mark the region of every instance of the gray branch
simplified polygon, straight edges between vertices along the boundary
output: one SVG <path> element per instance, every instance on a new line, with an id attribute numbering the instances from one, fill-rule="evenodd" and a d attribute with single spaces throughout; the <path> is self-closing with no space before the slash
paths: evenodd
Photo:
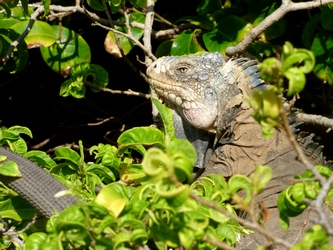
<path id="1" fill-rule="evenodd" d="M 289 12 L 298 10 L 311 9 L 319 7 L 326 4 L 333 3 L 333 0 L 325 0 L 315 1 L 303 2 L 295 3 L 290 0 L 282 0 L 281 6 L 268 16 L 257 26 L 250 31 L 240 43 L 236 46 L 232 46 L 227 48 L 226 53 L 227 56 L 233 56 L 243 54 L 246 50 L 255 40 L 261 34 L 267 29 L 271 26 L 278 21 Z"/>

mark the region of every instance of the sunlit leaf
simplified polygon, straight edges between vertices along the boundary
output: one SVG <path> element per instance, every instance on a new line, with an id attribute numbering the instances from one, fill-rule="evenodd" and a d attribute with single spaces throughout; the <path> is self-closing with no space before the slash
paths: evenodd
<path id="1" fill-rule="evenodd" d="M 91 58 L 90 47 L 81 36 L 75 33 L 74 31 L 62 26 L 54 25 L 56 26 L 52 26 L 53 30 L 53 34 L 57 35 L 57 42 L 51 46 L 46 48 L 42 47 L 40 48 L 42 56 L 44 60 L 49 67 L 56 72 L 61 74 L 64 76 L 68 76 L 72 67 L 77 64 L 87 62 L 85 63 L 90 63 Z M 59 30 L 60 28 L 61 37 L 59 37 Z"/>
<path id="2" fill-rule="evenodd" d="M 323 30 L 321 30 L 315 37 L 312 44 L 311 49 L 311 51 L 315 54 L 316 60 L 316 65 L 314 68 L 313 72 L 314 72 L 316 76 L 322 80 L 326 81 L 331 85 L 333 85 L 333 55 L 332 57 L 333 51 L 333 38 L 331 33 Z"/>
<path id="3" fill-rule="evenodd" d="M 305 86 L 306 80 L 305 76 L 301 69 L 294 67 L 292 68 L 290 68 L 286 71 L 284 73 L 286 77 L 289 81 L 288 91 L 287 95 L 290 96 L 294 95 L 294 94 L 298 93 L 303 90 L 304 86 Z"/>
<path id="4" fill-rule="evenodd" d="M 132 148 L 138 151 L 142 154 L 145 154 L 145 149 L 140 145 L 158 145 L 162 147 L 163 147 L 164 141 L 164 137 L 162 132 L 158 129 L 151 127 L 135 127 L 137 128 L 130 129 L 122 133 L 119 137 L 117 141 L 118 145 L 118 154 L 123 154 L 128 148 Z"/>
<path id="5" fill-rule="evenodd" d="M 56 41 L 56 36 L 52 28 L 48 23 L 41 21 L 36 20 L 31 30 L 27 36 L 25 37 L 25 41 L 29 49 L 43 46 L 41 47 L 48 47 L 55 43 Z M 20 34 L 22 34 L 27 27 L 29 22 L 28 19 L 27 21 L 23 21 L 16 24 L 11 27 L 14 30 Z"/>
<path id="6" fill-rule="evenodd" d="M 192 32 L 191 30 L 187 30 L 182 33 L 173 41 L 171 49 L 171 55 L 175 56 L 192 54 L 200 51 L 204 51 L 204 50 L 198 42 L 197 40 L 197 36 L 202 32 L 198 29 L 197 29 Z"/>
<path id="7" fill-rule="evenodd" d="M 22 177 L 22 175 L 19 170 L 19 167 L 16 162 L 12 161 L 8 161 L 3 164 L 0 164 L 0 175 L 14 177 Z"/>
<path id="8" fill-rule="evenodd" d="M 204 34 L 203 37 L 204 43 L 208 50 L 212 52 L 217 51 L 224 54 L 227 47 L 236 45 L 245 37 L 252 27 L 252 25 L 244 20 L 236 16 L 228 16 L 221 21 L 215 28 L 215 29 L 210 32 Z"/>

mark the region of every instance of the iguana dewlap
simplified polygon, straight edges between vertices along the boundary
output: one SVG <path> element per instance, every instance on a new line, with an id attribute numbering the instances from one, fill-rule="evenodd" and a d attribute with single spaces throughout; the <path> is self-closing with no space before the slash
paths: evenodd
<path id="1" fill-rule="evenodd" d="M 279 226 L 279 212 L 277 208 L 277 197 L 282 190 L 293 183 L 294 175 L 303 173 L 305 169 L 297 159 L 297 155 L 286 133 L 282 128 L 276 130 L 273 139 L 263 139 L 261 135 L 262 130 L 260 125 L 251 117 L 253 110 L 244 99 L 250 96 L 253 89 L 263 89 L 267 86 L 260 78 L 255 61 L 243 58 L 227 61 L 218 53 L 208 53 L 200 56 L 163 57 L 155 61 L 147 70 L 147 74 L 150 79 L 150 84 L 152 88 L 169 107 L 182 117 L 182 119 L 176 118 L 176 131 L 179 124 L 188 123 L 191 130 L 203 130 L 222 135 L 214 148 L 214 152 L 206 161 L 203 175 L 211 174 L 217 174 L 229 177 L 235 174 L 242 174 L 249 176 L 255 169 L 256 164 L 268 165 L 272 168 L 273 176 L 267 187 L 257 198 L 257 204 L 261 203 L 270 212 L 270 219 L 265 223 L 265 227 L 276 236 L 287 240 L 291 243 L 295 243 L 301 239 L 304 232 L 311 224 L 310 219 L 315 218 L 316 213 L 309 208 L 301 215 L 290 220 L 290 229 L 285 233 Z M 239 240 L 236 249 L 255 249 L 259 246 L 268 244 L 266 238 L 257 233 Z M 309 160 L 315 165 L 324 161 L 319 158 L 309 156 Z M 205 154 L 204 149 L 196 147 L 199 155 Z"/>

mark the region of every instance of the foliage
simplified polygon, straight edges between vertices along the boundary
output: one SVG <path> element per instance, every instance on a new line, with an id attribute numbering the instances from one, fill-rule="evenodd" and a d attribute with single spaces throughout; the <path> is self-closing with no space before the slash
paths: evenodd
<path id="1" fill-rule="evenodd" d="M 271 177 L 271 168 L 258 165 L 256 171 L 249 177 L 234 174 L 227 182 L 222 176 L 209 175 L 191 184 L 193 167 L 196 160 L 196 152 L 189 142 L 175 138 L 171 112 L 157 100 L 152 99 L 162 118 L 164 125 L 163 131 L 152 127 L 137 127 L 124 131 L 117 140 L 117 146 L 100 143 L 89 150 L 95 162 L 86 162 L 81 140 L 79 153 L 69 148 L 63 147 L 55 150 L 55 157 L 51 158 L 44 152 L 35 150 L 27 152 L 27 146 L 21 134 L 32 137 L 31 131 L 27 127 L 16 126 L 8 128 L 0 127 L 0 144 L 36 162 L 69 187 L 71 193 L 81 198 L 82 202 L 66 209 L 60 215 L 52 217 L 49 221 L 37 220 L 41 227 L 31 226 L 16 236 L 25 240 L 24 249 L 66 249 L 70 248 L 111 249 L 132 249 L 146 244 L 161 249 L 182 246 L 186 249 L 217 249 L 205 239 L 209 238 L 234 246 L 239 235 L 251 232 L 224 214 L 217 212 L 213 207 L 200 204 L 194 197 L 198 196 L 210 201 L 231 214 L 236 215 L 235 208 L 250 212 L 253 199 L 266 185 Z M 282 107 L 282 98 L 285 93 L 289 98 L 301 92 L 305 87 L 306 75 L 313 73 L 321 84 L 326 83 L 333 85 L 333 38 L 332 5 L 327 5 L 312 11 L 296 25 L 300 27 L 300 36 L 294 35 L 288 18 L 280 19 L 263 32 L 248 48 L 247 52 L 263 61 L 260 67 L 262 78 L 272 84 L 265 91 L 255 91 L 248 101 L 255 111 L 254 118 L 263 126 L 263 137 L 271 137 L 275 127 L 279 126 Z M 41 1 L 44 12 L 35 20 L 29 18 L 36 13 L 37 7 L 25 0 L 0 1 L 0 57 L 2 61 L 0 70 L 12 74 L 20 74 L 28 67 L 30 49 L 38 48 L 46 65 L 53 71 L 67 78 L 60 88 L 60 95 L 64 97 L 85 98 L 87 85 L 95 93 L 108 86 L 109 76 L 106 70 L 97 64 L 92 64 L 90 46 L 79 33 L 65 26 L 71 21 L 66 16 L 78 11 L 71 9 L 51 16 L 56 22 L 46 18 L 54 6 L 48 1 Z M 195 14 L 175 16 L 168 20 L 156 15 L 155 20 L 160 23 L 160 32 L 165 25 L 171 27 L 156 50 L 156 56 L 193 54 L 208 51 L 218 51 L 224 55 L 228 46 L 235 46 L 247 36 L 252 28 L 256 27 L 279 7 L 276 1 L 233 1 L 203 0 L 197 6 Z M 105 42 L 107 51 L 115 57 L 122 57 L 132 52 L 134 47 L 139 45 L 148 55 L 152 48 L 144 48 L 140 42 L 146 31 L 142 28 L 146 21 L 146 0 L 87 0 L 82 3 L 93 12 L 81 11 L 102 27 L 112 19 L 116 21 L 112 31 L 109 27 Z M 299 182 L 285 189 L 280 195 L 278 201 L 282 227 L 287 230 L 290 217 L 299 215 L 308 205 L 307 201 L 316 199 L 322 187 L 311 171 L 295 176 Z M 1 226 L 5 228 L 10 220 L 18 233 L 23 229 L 36 211 L 13 191 L 3 186 L 0 195 Z M 315 225 L 293 249 L 327 248 L 327 234 L 322 226 Z M 17 164 L 6 160 L 6 156 L 0 156 L 0 175 L 21 177 Z M 4 234 L 0 241 L 0 248 L 21 247 L 10 237 Z M 331 175 L 331 171 L 323 166 L 315 166 L 326 179 Z M 242 199 L 237 193 L 241 190 L 246 191 L 246 197 Z M 105 11 L 108 20 L 101 18 L 100 11 Z M 73 7 L 62 4 L 56 7 Z M 325 200 L 333 195 L 331 190 Z M 139 153 L 140 161 L 134 158 Z M 175 30 L 179 33 L 172 35 Z"/>
<path id="2" fill-rule="evenodd" d="M 305 85 L 306 79 L 305 74 L 311 72 L 315 64 L 315 57 L 311 51 L 304 49 L 299 49 L 293 48 L 292 44 L 286 42 L 282 50 L 281 60 L 274 57 L 265 59 L 258 68 L 260 70 L 262 79 L 273 85 L 265 90 L 257 90 L 253 91 L 252 96 L 248 101 L 253 108 L 255 112 L 253 116 L 262 126 L 263 130 L 263 138 L 270 138 L 274 133 L 273 127 L 277 127 L 279 124 L 279 118 L 282 107 L 282 97 L 284 90 L 284 78 L 288 78 L 288 89 L 287 96 L 292 96 L 302 91 Z"/>

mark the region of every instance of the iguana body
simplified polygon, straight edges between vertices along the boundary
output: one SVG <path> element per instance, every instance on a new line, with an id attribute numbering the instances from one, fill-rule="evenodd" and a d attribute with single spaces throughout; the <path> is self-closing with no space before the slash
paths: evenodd
<path id="1" fill-rule="evenodd" d="M 209 157 L 205 166 L 200 165 L 204 168 L 203 176 L 212 173 L 222 175 L 227 178 L 235 174 L 242 174 L 249 176 L 255 169 L 256 164 L 268 165 L 272 168 L 273 176 L 267 187 L 257 198 L 257 202 L 262 204 L 270 212 L 270 220 L 265 223 L 265 227 L 276 236 L 286 239 L 291 243 L 296 243 L 302 236 L 305 230 L 310 224 L 310 218 L 314 218 L 315 214 L 310 208 L 298 217 L 292 218 L 289 231 L 285 232 L 279 226 L 279 213 L 277 209 L 277 197 L 282 190 L 293 183 L 295 173 L 304 173 L 305 169 L 297 159 L 297 155 L 284 129 L 277 129 L 273 138 L 267 140 L 262 138 L 261 133 L 262 129 L 252 116 L 253 110 L 244 99 L 250 97 L 252 89 L 264 88 L 268 87 L 260 80 L 255 61 L 243 59 L 225 61 L 220 53 L 208 53 L 200 56 L 164 57 L 154 62 L 147 70 L 147 74 L 150 79 L 152 89 L 165 101 L 168 106 L 176 111 L 183 118 L 180 123 L 187 123 L 191 125 L 193 130 L 204 130 L 218 134 L 218 141 L 215 146 L 213 154 Z M 254 249 L 258 246 L 268 244 L 265 238 L 256 233 L 241 240 L 237 245 L 237 249 Z M 310 161 L 315 165 L 324 161 L 320 156 L 322 148 L 313 143 L 314 158 L 309 156 Z M 202 150 L 199 154 L 205 154 Z"/>

